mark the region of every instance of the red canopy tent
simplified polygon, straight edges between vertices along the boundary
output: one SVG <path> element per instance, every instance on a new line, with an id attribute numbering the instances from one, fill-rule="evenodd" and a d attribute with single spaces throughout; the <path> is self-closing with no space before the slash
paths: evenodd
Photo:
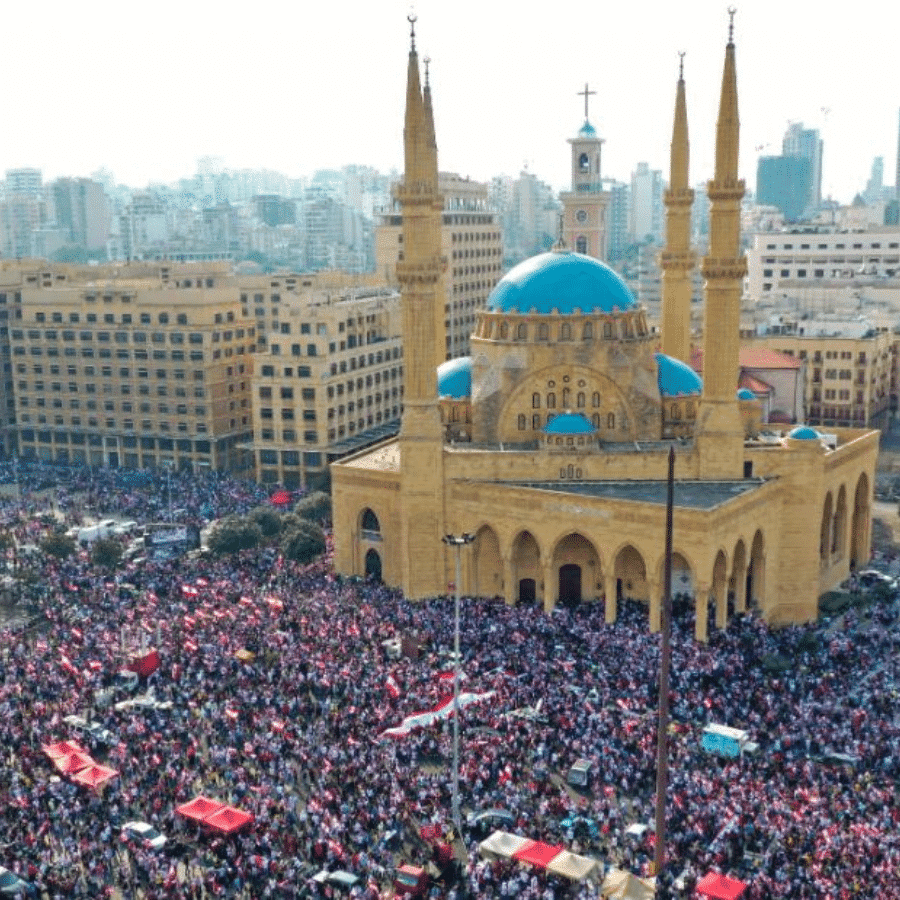
<path id="1" fill-rule="evenodd" d="M 199 822 L 203 821 L 214 813 L 226 808 L 226 804 L 211 800 L 202 796 L 198 796 L 192 800 L 177 807 L 175 812 L 186 818 Z"/>
<path id="2" fill-rule="evenodd" d="M 744 882 L 711 871 L 697 883 L 696 889 L 699 894 L 718 900 L 737 900 L 743 893 L 746 887 Z"/>
<path id="3" fill-rule="evenodd" d="M 161 666 L 158 650 L 152 649 L 132 658 L 127 668 L 142 677 L 147 677 L 157 670 Z"/>
<path id="4" fill-rule="evenodd" d="M 62 756 L 56 757 L 53 762 L 57 769 L 63 774 L 73 774 L 86 767 L 93 765 L 94 761 L 90 756 L 83 752 L 73 752 Z"/>
<path id="5" fill-rule="evenodd" d="M 520 862 L 526 863 L 545 870 L 548 865 L 563 850 L 562 846 L 550 845 L 540 841 L 530 841 L 514 852 L 513 858 Z"/>
<path id="6" fill-rule="evenodd" d="M 203 824 L 223 833 L 233 833 L 253 821 L 253 815 L 229 806 L 225 806 L 203 820 Z"/>
<path id="7" fill-rule="evenodd" d="M 73 741 L 61 741 L 56 743 L 48 745 L 44 745 L 42 749 L 47 756 L 53 760 L 74 753 L 81 753 L 87 755 L 85 749 Z"/>
<path id="8" fill-rule="evenodd" d="M 95 763 L 80 770 L 72 776 L 72 780 L 90 787 L 98 787 L 107 781 L 117 776 L 118 771 Z"/>

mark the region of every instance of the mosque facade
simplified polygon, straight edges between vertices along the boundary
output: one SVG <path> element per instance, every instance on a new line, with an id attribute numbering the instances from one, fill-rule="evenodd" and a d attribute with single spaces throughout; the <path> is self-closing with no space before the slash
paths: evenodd
<path id="1" fill-rule="evenodd" d="M 869 560 L 871 540 L 871 510 L 878 431 L 839 428 L 826 436 L 804 425 L 779 433 L 762 431 L 760 405 L 747 390 L 738 392 L 740 295 L 747 264 L 740 247 L 740 204 L 745 185 L 738 179 L 738 118 L 735 46 L 729 32 L 717 127 L 715 174 L 707 186 L 711 205 L 710 248 L 700 267 L 705 281 L 704 380 L 690 368 L 690 284 L 696 258 L 689 244 L 688 132 L 683 72 L 677 84 L 667 208 L 667 245 L 662 255 L 663 305 L 661 333 L 655 332 L 623 281 L 601 260 L 606 206 L 599 184 L 599 139 L 587 120 L 572 144 L 573 195 L 557 246 L 515 267 L 499 282 L 480 313 L 471 340 L 471 355 L 434 366 L 444 342 L 438 167 L 431 88 L 421 84 L 414 34 L 409 57 L 404 135 L 405 175 L 399 194 L 403 207 L 404 257 L 396 269 L 402 292 L 405 383 L 403 422 L 399 436 L 332 465 L 335 568 L 344 575 L 377 576 L 415 600 L 451 592 L 459 553 L 463 594 L 538 604 L 550 613 L 557 604 L 602 603 L 609 623 L 626 600 L 644 604 L 650 629 L 659 628 L 663 590 L 668 457 L 675 450 L 673 593 L 692 598 L 698 640 L 739 612 L 754 609 L 774 624 L 809 621 L 818 614 L 818 598 Z M 444 543 L 448 535 L 472 538 L 463 548 Z M 590 203 L 577 201 L 580 182 L 587 186 Z"/>

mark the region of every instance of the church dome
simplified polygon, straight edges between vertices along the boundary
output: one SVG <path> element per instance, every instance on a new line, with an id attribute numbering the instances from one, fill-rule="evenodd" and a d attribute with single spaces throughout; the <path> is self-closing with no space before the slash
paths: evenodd
<path id="1" fill-rule="evenodd" d="M 701 394 L 703 385 L 701 378 L 691 367 L 679 360 L 657 352 L 655 356 L 658 367 L 658 385 L 661 397 L 697 396 Z"/>
<path id="2" fill-rule="evenodd" d="M 459 399 L 471 397 L 472 358 L 467 356 L 449 360 L 437 366 L 437 378 L 438 396 Z"/>
<path id="3" fill-rule="evenodd" d="M 585 434 L 593 433 L 595 429 L 591 422 L 583 414 L 579 413 L 566 412 L 555 417 L 549 421 L 542 431 L 547 434 L 558 434 L 562 435 Z"/>
<path id="4" fill-rule="evenodd" d="M 487 300 L 486 309 L 491 312 L 551 314 L 555 311 L 561 314 L 572 314 L 576 309 L 586 314 L 638 309 L 638 304 L 622 279 L 609 266 L 595 259 L 569 250 L 542 253 L 522 262 L 507 273 L 495 287 Z"/>
<path id="5" fill-rule="evenodd" d="M 596 137 L 596 130 L 587 119 L 584 123 L 578 133 L 578 137 L 589 137 L 591 138 Z"/>

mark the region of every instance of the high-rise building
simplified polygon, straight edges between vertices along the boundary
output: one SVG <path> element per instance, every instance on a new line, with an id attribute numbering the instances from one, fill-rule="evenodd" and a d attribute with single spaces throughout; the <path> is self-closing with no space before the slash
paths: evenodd
<path id="1" fill-rule="evenodd" d="M 7 170 L 5 174 L 5 190 L 8 195 L 16 194 L 21 195 L 36 196 L 42 193 L 42 170 L 34 168 L 19 168 Z"/>
<path id="2" fill-rule="evenodd" d="M 764 156 L 759 158 L 757 166 L 757 178 L 756 201 L 759 205 L 774 206 L 780 210 L 786 221 L 796 222 L 802 219 L 808 207 L 813 174 L 810 160 L 797 156 Z"/>
<path id="3" fill-rule="evenodd" d="M 796 157 L 808 160 L 810 165 L 810 181 L 807 205 L 812 208 L 817 208 L 821 203 L 822 169 L 823 142 L 817 129 L 805 129 L 801 123 L 790 123 L 783 139 L 782 148 L 782 155 L 786 157 Z"/>
<path id="4" fill-rule="evenodd" d="M 87 251 L 105 250 L 110 234 L 111 220 L 111 206 L 102 184 L 88 178 L 60 178 L 50 184 L 50 197 L 56 224 L 67 231 L 70 243 L 84 247 Z"/>
<path id="5" fill-rule="evenodd" d="M 441 248 L 449 263 L 441 278 L 446 294 L 444 322 L 445 340 L 438 350 L 442 360 L 468 354 L 470 336 L 478 313 L 483 307 L 488 295 L 499 279 L 503 268 L 503 233 L 499 213 L 489 204 L 487 184 L 464 178 L 457 174 L 443 172 L 439 174 L 438 189 L 443 200 L 441 220 Z M 375 230 L 376 271 L 390 283 L 396 283 L 399 262 L 404 259 L 404 239 L 402 207 L 400 202 L 401 184 L 396 184 L 392 192 L 392 208 L 382 214 Z"/>
<path id="6" fill-rule="evenodd" d="M 648 241 L 661 244 L 663 234 L 664 212 L 663 200 L 665 187 L 661 171 L 651 170 L 647 162 L 639 162 L 631 177 L 631 187 L 629 199 L 629 232 L 631 240 L 638 243 Z"/>

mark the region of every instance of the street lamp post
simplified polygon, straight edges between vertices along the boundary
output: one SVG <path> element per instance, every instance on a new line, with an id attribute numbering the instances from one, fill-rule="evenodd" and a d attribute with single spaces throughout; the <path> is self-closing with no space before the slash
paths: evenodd
<path id="1" fill-rule="evenodd" d="M 454 670 L 453 689 L 454 693 L 453 710 L 452 807 L 452 817 L 458 838 L 462 837 L 459 790 L 459 711 L 460 657 L 460 592 L 461 570 L 461 548 L 475 541 L 475 536 L 465 532 L 460 535 L 446 534 L 441 541 L 455 549 L 454 615 Z"/>

